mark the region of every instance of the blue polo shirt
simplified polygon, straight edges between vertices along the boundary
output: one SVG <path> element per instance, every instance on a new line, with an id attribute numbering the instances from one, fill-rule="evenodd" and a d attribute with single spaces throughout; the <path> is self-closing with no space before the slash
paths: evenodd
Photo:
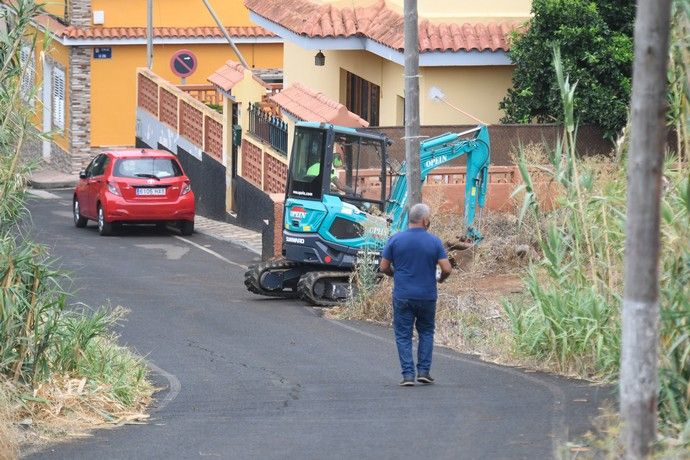
<path id="1" fill-rule="evenodd" d="M 394 285 L 393 296 L 400 299 L 433 300 L 437 299 L 436 267 L 439 260 L 447 258 L 446 252 L 440 239 L 421 228 L 410 228 L 392 236 L 384 248 L 382 256 L 392 263 L 394 271 Z"/>

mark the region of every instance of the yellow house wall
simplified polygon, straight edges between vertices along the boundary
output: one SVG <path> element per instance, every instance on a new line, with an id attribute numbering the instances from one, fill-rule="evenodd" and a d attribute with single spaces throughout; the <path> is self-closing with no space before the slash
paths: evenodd
<path id="1" fill-rule="evenodd" d="M 182 27 L 211 26 L 215 24 L 212 18 L 201 0 L 196 1 L 182 0 L 153 0 L 153 26 Z M 121 27 L 145 26 L 147 21 L 145 0 L 92 0 L 92 11 L 104 11 L 105 21 L 103 27 Z M 248 10 L 244 7 L 243 0 L 208 0 L 223 23 L 227 25 L 253 25 L 249 19 Z"/>
<path id="2" fill-rule="evenodd" d="M 266 94 L 266 89 L 252 77 L 251 72 L 245 70 L 245 77 L 232 88 L 231 93 L 239 107 L 239 123 L 242 127 L 244 132 L 249 129 L 248 103 L 255 103 L 261 101 L 262 96 Z"/>
<path id="3" fill-rule="evenodd" d="M 120 146 L 133 145 L 135 135 L 136 79 L 136 67 L 146 67 L 146 47 L 138 45 L 112 47 L 112 59 L 91 59 L 92 112 L 91 141 L 93 147 Z M 236 59 L 228 45 L 208 44 L 206 45 L 158 45 L 154 47 L 154 61 L 153 72 L 165 79 L 176 84 L 181 83 L 180 78 L 174 75 L 170 69 L 169 62 L 173 54 L 180 49 L 188 49 L 197 56 L 198 66 L 194 74 L 186 80 L 186 84 L 208 84 L 207 78 L 228 59 Z M 237 45 L 249 64 L 261 68 L 282 66 L 282 44 L 267 44 L 253 45 Z"/>
<path id="4" fill-rule="evenodd" d="M 252 77 L 251 72 L 245 71 L 244 78 L 233 87 L 231 91 L 232 95 L 235 99 L 235 103 L 239 105 L 239 124 L 242 128 L 242 138 L 248 137 L 249 122 L 248 107 L 249 103 L 254 103 L 260 101 L 263 95 L 266 94 L 266 89 Z M 242 167 L 241 156 L 239 156 L 237 168 L 238 174 L 242 175 Z"/>
<path id="5" fill-rule="evenodd" d="M 379 125 L 396 125 L 396 98 L 403 95 L 403 67 L 373 54 L 361 51 L 337 51 L 327 50 L 323 52 L 326 57 L 325 65 L 320 67 L 313 64 L 315 51 L 303 49 L 287 41 L 284 45 L 284 82 L 285 86 L 298 81 L 311 90 L 322 92 L 329 97 L 342 103 L 345 103 L 345 84 L 341 70 L 348 71 L 357 75 L 381 87 Z"/>
<path id="6" fill-rule="evenodd" d="M 313 66 L 314 51 L 303 49 L 291 43 L 285 43 L 284 48 L 285 57 L 284 76 L 286 85 L 297 81 L 316 91 L 320 91 L 329 97 L 344 103 L 345 99 L 345 83 L 341 75 L 341 69 L 347 70 L 381 87 L 380 111 L 379 126 L 391 126 L 400 125 L 399 97 L 404 97 L 404 67 L 364 51 L 323 51 L 327 61 L 323 67 Z M 420 120 L 423 125 L 473 123 L 471 119 L 461 114 L 444 104 L 431 101 L 428 97 L 429 89 L 434 86 L 438 87 L 446 94 L 448 101 L 488 123 L 497 123 L 503 115 L 498 106 L 499 101 L 503 98 L 511 84 L 512 66 L 487 66 L 485 67 L 425 67 L 421 69 L 420 90 Z"/>
<path id="7" fill-rule="evenodd" d="M 435 86 L 442 90 L 448 102 L 478 118 L 487 123 L 498 123 L 504 115 L 497 105 L 504 97 L 511 86 L 512 66 L 486 66 L 482 67 L 430 67 L 422 69 L 422 77 L 420 81 L 420 118 L 423 125 L 454 124 L 472 124 L 476 122 L 443 103 L 430 100 L 428 96 L 430 89 Z"/>
<path id="8" fill-rule="evenodd" d="M 70 130 L 69 77 L 69 48 L 62 45 L 51 40 L 46 51 L 46 57 L 58 64 L 65 72 L 65 127 L 64 132 L 60 133 L 56 132 L 53 136 L 53 141 L 65 151 L 69 151 L 69 143 L 68 134 Z M 39 38 L 34 51 L 35 59 L 36 78 L 35 83 L 37 87 L 36 92 L 36 98 L 34 118 L 34 125 L 43 131 L 47 130 L 43 125 L 42 85 L 44 72 L 42 59 L 41 57 L 44 51 L 42 42 Z M 52 130 L 52 125 L 47 128 Z"/>
<path id="9" fill-rule="evenodd" d="M 59 18 L 64 18 L 65 14 L 65 0 L 52 0 L 45 2 L 43 8 L 45 12 Z"/>

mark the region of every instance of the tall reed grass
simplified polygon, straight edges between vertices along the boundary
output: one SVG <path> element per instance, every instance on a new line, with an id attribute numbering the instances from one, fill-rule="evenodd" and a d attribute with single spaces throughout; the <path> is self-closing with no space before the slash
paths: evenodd
<path id="1" fill-rule="evenodd" d="M 36 88 L 21 81 L 27 70 L 27 62 L 22 60 L 20 50 L 27 45 L 33 52 L 40 37 L 32 27 L 32 20 L 41 10 L 33 0 L 17 0 L 4 3 L 0 11 L 8 25 L 8 33 L 0 36 L 0 385 L 33 390 L 56 377 L 85 378 L 88 385 L 97 387 L 111 399 L 128 406 L 150 395 L 150 386 L 145 380 L 146 368 L 144 361 L 127 350 L 114 344 L 111 327 L 122 318 L 124 309 L 78 310 L 67 304 L 68 294 L 62 287 L 69 285 L 69 276 L 57 269 L 45 246 L 32 241 L 30 234 L 30 218 L 25 208 L 26 180 L 32 166 L 22 161 L 20 153 L 27 139 L 40 135 L 30 126 L 34 108 L 40 107 L 38 99 L 34 105 L 26 102 L 36 97 Z M 41 48 L 49 46 L 46 40 Z"/>
<path id="2" fill-rule="evenodd" d="M 517 351 L 549 361 L 564 372 L 605 381 L 615 380 L 618 374 L 620 355 L 620 313 L 625 232 L 627 135 L 623 134 L 615 157 L 610 159 L 579 159 L 575 151 L 577 128 L 573 115 L 574 87 L 563 74 L 558 50 L 554 52 L 554 65 L 561 92 L 566 124 L 563 138 L 549 156 L 548 165 L 528 165 L 523 156 L 518 162 L 523 182 L 518 191 L 524 194 L 521 216 L 530 214 L 546 223 L 546 229 L 537 236 L 543 257 L 529 265 L 524 281 L 529 294 L 520 301 L 505 302 L 505 310 L 509 318 Z M 661 311 L 661 373 L 660 416 L 667 427 L 684 434 L 686 442 L 690 440 L 690 272 L 690 177 L 687 163 L 677 162 L 680 152 L 670 156 L 664 167 L 664 191 L 662 199 L 662 248 L 660 265 Z M 535 168 L 560 186 L 556 212 L 544 213 L 540 210 L 531 171 Z M 687 134 L 680 145 L 687 149 Z M 688 119 L 687 104 L 683 116 Z"/>

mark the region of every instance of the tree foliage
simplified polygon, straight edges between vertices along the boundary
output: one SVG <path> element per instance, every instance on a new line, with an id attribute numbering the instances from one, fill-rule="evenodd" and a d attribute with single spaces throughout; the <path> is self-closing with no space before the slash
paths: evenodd
<path id="1" fill-rule="evenodd" d="M 513 76 L 513 86 L 500 104 L 506 115 L 502 122 L 513 123 L 546 122 L 562 121 L 562 113 L 559 89 L 551 68 L 553 45 L 558 46 L 561 51 L 564 71 L 578 87 L 578 98 L 575 102 L 575 115 L 580 123 L 593 123 L 602 127 L 608 136 L 613 137 L 626 124 L 632 77 L 633 43 L 632 36 L 635 11 L 634 1 L 625 0 L 534 0 L 532 6 L 532 17 L 525 30 L 514 35 L 509 56 L 516 65 Z"/>

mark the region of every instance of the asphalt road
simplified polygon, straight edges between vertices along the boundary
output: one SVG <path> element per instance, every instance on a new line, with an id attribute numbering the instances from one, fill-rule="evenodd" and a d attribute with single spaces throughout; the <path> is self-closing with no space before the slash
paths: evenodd
<path id="1" fill-rule="evenodd" d="M 437 347 L 432 372 L 438 382 L 434 386 L 397 387 L 400 376 L 391 330 L 367 324 L 329 321 L 299 302 L 262 299 L 244 291 L 242 268 L 257 256 L 241 248 L 198 234 L 182 239 L 174 232 L 157 232 L 152 228 L 138 228 L 113 237 L 99 237 L 92 222 L 87 229 L 75 229 L 70 218 L 70 192 L 54 192 L 59 198 L 30 200 L 35 237 L 49 246 L 63 268 L 73 272 L 75 300 L 94 306 L 106 304 L 127 306 L 131 312 L 121 331 L 122 341 L 153 362 L 153 380 L 167 388 L 159 393 L 150 423 L 94 432 L 93 437 L 53 446 L 29 458 L 89 459 L 290 458 L 315 459 L 344 458 L 515 459 L 551 458 L 560 443 L 586 431 L 606 391 L 581 382 L 489 364 Z"/>

